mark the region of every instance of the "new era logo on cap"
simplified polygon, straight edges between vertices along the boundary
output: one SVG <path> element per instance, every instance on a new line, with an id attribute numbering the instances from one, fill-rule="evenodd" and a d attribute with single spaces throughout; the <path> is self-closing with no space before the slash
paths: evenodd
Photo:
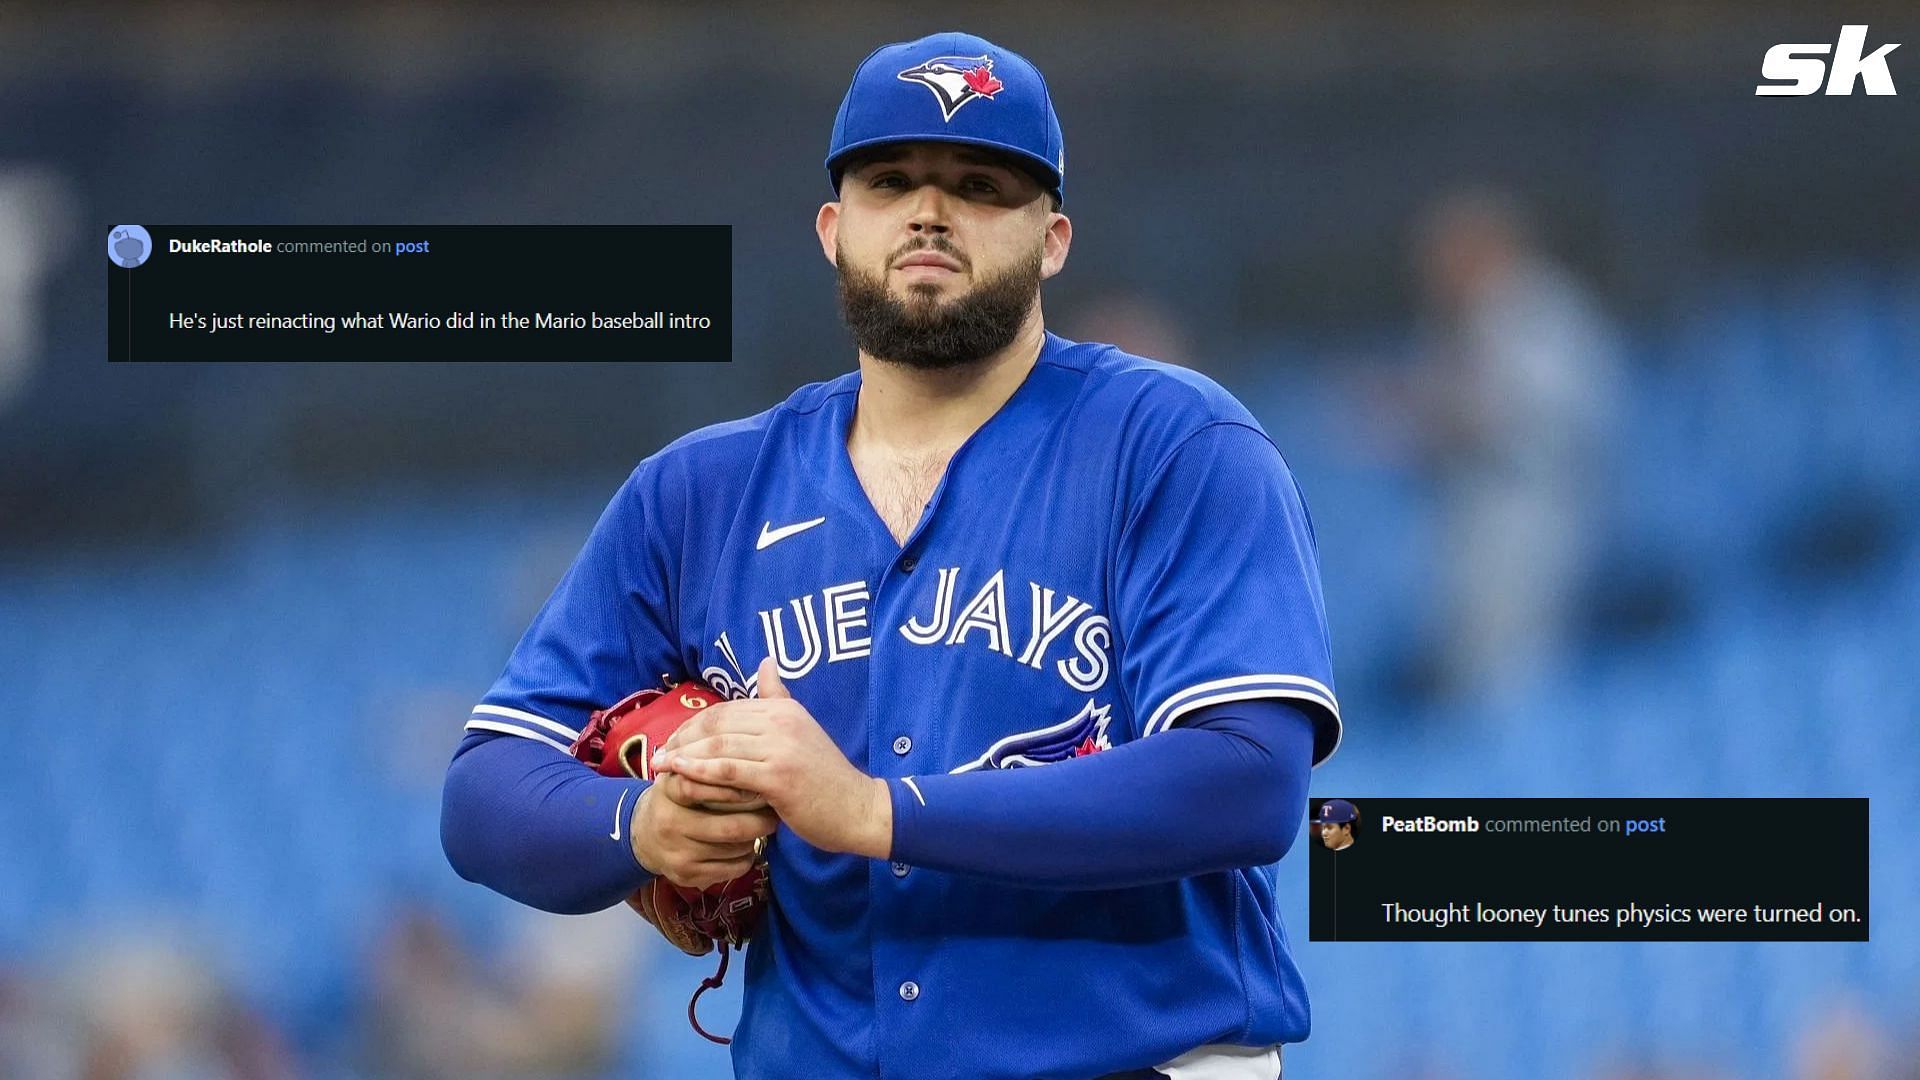
<path id="1" fill-rule="evenodd" d="M 984 98 L 990 99 L 1005 86 L 992 72 L 993 62 L 988 55 L 973 57 L 951 56 L 937 57 L 898 73 L 897 78 L 903 81 L 921 84 L 931 91 L 942 109 L 943 120 L 949 121 L 960 108 L 972 101 Z"/>

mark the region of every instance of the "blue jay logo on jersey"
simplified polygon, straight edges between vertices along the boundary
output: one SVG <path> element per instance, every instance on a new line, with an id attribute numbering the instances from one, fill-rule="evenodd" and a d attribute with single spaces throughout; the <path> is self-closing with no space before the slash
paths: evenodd
<path id="1" fill-rule="evenodd" d="M 1009 735 L 997 741 L 980 757 L 950 771 L 957 774 L 986 768 L 1003 769 L 1043 765 L 1103 751 L 1112 748 L 1108 733 L 1110 707 L 1099 705 L 1091 699 L 1073 718 L 1048 727 Z"/>
<path id="2" fill-rule="evenodd" d="M 988 55 L 974 56 L 939 56 L 897 74 L 897 78 L 903 81 L 921 84 L 929 89 L 938 101 L 943 112 L 943 120 L 949 122 L 959 109 L 970 102 L 982 98 L 993 98 L 1005 85 L 992 74 L 993 60 Z"/>

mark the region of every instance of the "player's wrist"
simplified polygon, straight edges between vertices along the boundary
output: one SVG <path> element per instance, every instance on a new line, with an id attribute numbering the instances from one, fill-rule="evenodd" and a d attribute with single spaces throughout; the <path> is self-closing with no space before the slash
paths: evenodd
<path id="1" fill-rule="evenodd" d="M 890 859 L 893 843 L 893 825 L 894 821 L 891 785 L 883 778 L 867 778 L 865 782 L 866 811 L 857 854 L 876 859 Z"/>
<path id="2" fill-rule="evenodd" d="M 642 871 L 655 877 L 661 876 L 660 870 L 654 868 L 662 863 L 651 850 L 651 819 L 644 812 L 655 793 L 653 784 L 647 784 L 636 799 L 627 824 L 630 850 L 636 863 Z"/>

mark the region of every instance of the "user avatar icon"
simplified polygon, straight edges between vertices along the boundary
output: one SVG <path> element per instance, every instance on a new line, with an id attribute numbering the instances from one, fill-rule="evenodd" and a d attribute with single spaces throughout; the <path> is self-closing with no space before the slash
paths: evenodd
<path id="1" fill-rule="evenodd" d="M 139 267 L 148 259 L 152 250 L 151 236 L 143 227 L 136 225 L 121 225 L 114 228 L 110 234 L 108 250 L 110 258 L 116 265 L 127 268 Z"/>
<path id="2" fill-rule="evenodd" d="M 1335 851 L 1342 850 L 1354 844 L 1354 831 L 1359 819 L 1358 811 L 1352 802 L 1341 799 L 1330 799 L 1321 804 L 1318 812 L 1312 821 L 1323 844 L 1329 849 Z"/>

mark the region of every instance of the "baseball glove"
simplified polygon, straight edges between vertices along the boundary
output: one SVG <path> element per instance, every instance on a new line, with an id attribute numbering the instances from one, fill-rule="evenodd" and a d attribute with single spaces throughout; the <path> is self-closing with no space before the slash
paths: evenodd
<path id="1" fill-rule="evenodd" d="M 756 843 L 756 862 L 746 874 L 703 889 L 677 885 L 658 875 L 628 898 L 626 902 L 682 951 L 698 957 L 719 948 L 719 969 L 694 994 L 688 1005 L 688 1019 L 700 1036 L 727 1045 L 732 1039 L 707 1033 L 696 1018 L 698 996 L 721 985 L 728 967 L 729 950 L 745 947 L 768 901 L 768 871 L 761 843 Z M 604 775 L 654 780 L 650 757 L 679 727 L 699 711 L 723 698 L 701 683 L 692 681 L 660 689 L 641 690 L 592 715 L 571 749 L 574 756 Z"/>

